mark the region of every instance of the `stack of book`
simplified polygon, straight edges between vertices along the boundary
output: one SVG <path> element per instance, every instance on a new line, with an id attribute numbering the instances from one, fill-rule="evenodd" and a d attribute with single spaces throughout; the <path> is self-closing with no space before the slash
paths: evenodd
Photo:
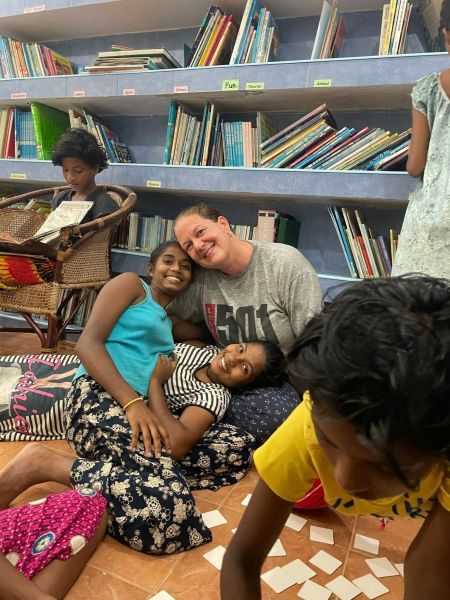
<path id="1" fill-rule="evenodd" d="M 164 48 L 154 49 L 135 49 L 119 45 L 113 45 L 111 51 L 99 52 L 92 66 L 85 66 L 84 71 L 90 73 L 102 73 L 132 71 L 146 71 L 151 70 L 181 68 L 181 64 Z"/>
<path id="2" fill-rule="evenodd" d="M 329 1 L 324 0 L 311 56 L 311 59 L 328 58 L 333 58 L 338 57 L 343 44 L 345 33 L 345 26 L 343 18 L 340 16 L 336 0 Z"/>
<path id="3" fill-rule="evenodd" d="M 324 103 L 261 144 L 261 166 L 271 168 L 312 169 L 325 170 L 348 170 L 352 169 L 371 170 L 387 170 L 393 167 L 398 168 L 404 167 L 407 158 L 411 129 L 400 133 L 392 133 L 379 128 L 366 127 L 358 131 L 350 127 L 344 127 L 338 130 L 335 121 Z"/>
<path id="4" fill-rule="evenodd" d="M 403 54 L 407 35 L 408 27 L 411 15 L 413 4 L 407 0 L 391 0 L 389 4 L 384 4 L 383 7 L 381 29 L 378 55 L 394 55 Z"/>
<path id="5" fill-rule="evenodd" d="M 226 14 L 217 6 L 211 6 L 203 20 L 196 36 L 192 47 L 185 62 L 185 67 L 206 66 L 210 66 L 228 63 L 233 45 L 236 38 L 237 24 L 235 19 L 232 15 Z"/>
<path id="6" fill-rule="evenodd" d="M 328 210 L 333 223 L 351 275 L 355 278 L 369 278 L 386 277 L 390 275 L 398 238 L 398 233 L 394 230 L 390 229 L 390 244 L 388 244 L 384 237 L 374 235 L 371 229 L 365 224 L 359 211 L 331 206 Z"/>
<path id="7" fill-rule="evenodd" d="M 43 45 L 35 43 L 23 43 L 11 38 L 0 36 L 0 79 L 20 78 L 72 74 L 73 70 L 72 66 L 69 60 L 58 53 Z"/>
<path id="8" fill-rule="evenodd" d="M 277 26 L 271 12 L 266 8 L 262 6 L 259 0 L 247 0 L 246 4 L 234 47 L 231 54 L 230 64 L 262 63 L 275 60 L 278 54 L 280 40 Z"/>
<path id="9" fill-rule="evenodd" d="M 68 108 L 69 118 L 71 127 L 85 129 L 95 136 L 99 144 L 104 150 L 107 156 L 108 162 L 129 163 L 133 162 L 130 152 L 126 144 L 120 141 L 118 135 L 108 127 L 97 117 L 87 112 L 82 108 L 72 106 Z"/>

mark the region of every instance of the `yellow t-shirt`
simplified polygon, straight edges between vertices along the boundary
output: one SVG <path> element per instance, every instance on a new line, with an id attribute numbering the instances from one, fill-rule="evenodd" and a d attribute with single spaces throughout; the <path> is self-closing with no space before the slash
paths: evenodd
<path id="1" fill-rule="evenodd" d="M 294 502 L 303 497 L 311 487 L 314 479 L 320 478 L 324 491 L 325 499 L 329 506 L 345 514 L 352 515 L 369 515 L 392 518 L 404 516 L 414 517 L 418 516 L 425 517 L 431 509 L 436 498 L 445 509 L 450 511 L 450 479 L 442 466 L 436 465 L 420 483 L 419 489 L 398 496 L 372 501 L 363 500 L 350 495 L 338 486 L 334 479 L 333 471 L 316 437 L 309 402 L 303 401 L 263 446 L 256 450 L 254 457 L 255 463 L 260 476 L 273 492 L 287 501 Z"/>

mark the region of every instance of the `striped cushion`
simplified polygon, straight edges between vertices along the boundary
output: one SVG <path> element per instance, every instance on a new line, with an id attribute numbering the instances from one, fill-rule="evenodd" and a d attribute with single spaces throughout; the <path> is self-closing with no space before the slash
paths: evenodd
<path id="1" fill-rule="evenodd" d="M 64 435 L 63 416 L 64 408 L 64 401 L 79 362 L 78 356 L 68 355 L 40 354 L 42 355 L 33 355 L 0 356 L 0 440 L 11 441 L 46 440 L 63 439 Z"/>

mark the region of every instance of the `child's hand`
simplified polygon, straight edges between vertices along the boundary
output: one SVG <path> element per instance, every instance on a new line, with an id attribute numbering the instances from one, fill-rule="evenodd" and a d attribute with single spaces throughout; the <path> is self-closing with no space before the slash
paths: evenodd
<path id="1" fill-rule="evenodd" d="M 146 456 L 150 457 L 153 455 L 158 459 L 161 455 L 161 450 L 164 449 L 168 454 L 171 451 L 169 435 L 165 429 L 160 423 L 158 418 L 153 412 L 143 401 L 133 403 L 126 411 L 126 415 L 132 430 L 131 447 L 132 451 L 137 451 L 139 439 L 142 437 Z"/>
<path id="2" fill-rule="evenodd" d="M 176 367 L 176 360 L 170 357 L 163 355 L 159 355 L 156 365 L 153 372 L 152 377 L 162 385 L 167 381 L 174 372 Z"/>

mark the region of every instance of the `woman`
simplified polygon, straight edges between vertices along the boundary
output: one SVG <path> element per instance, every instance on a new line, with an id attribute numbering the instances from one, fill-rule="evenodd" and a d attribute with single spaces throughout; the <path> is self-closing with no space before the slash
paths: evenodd
<path id="1" fill-rule="evenodd" d="M 220 346 L 245 341 L 267 340 L 279 346 L 285 355 L 289 352 L 309 319 L 321 308 L 321 294 L 318 279 L 313 267 L 297 250 L 287 245 L 239 240 L 232 232 L 228 220 L 216 210 L 201 202 L 184 210 L 177 216 L 174 232 L 181 246 L 200 267 L 190 287 L 170 304 L 169 310 L 184 319 L 194 322 L 204 321 L 216 343 Z M 224 421 L 240 426 L 255 437 L 255 446 L 263 443 L 301 400 L 292 388 L 287 384 L 276 390 L 253 390 L 243 395 L 234 395 Z"/>

